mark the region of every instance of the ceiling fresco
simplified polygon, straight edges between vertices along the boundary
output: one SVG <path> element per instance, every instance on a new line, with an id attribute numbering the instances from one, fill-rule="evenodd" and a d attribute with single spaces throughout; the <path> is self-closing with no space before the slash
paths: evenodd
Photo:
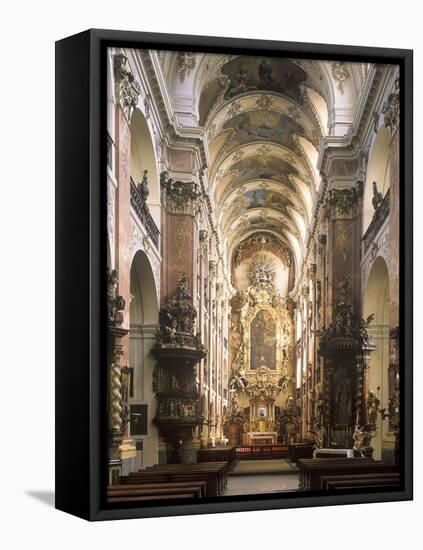
<path id="1" fill-rule="evenodd" d="M 241 215 L 229 217 L 226 222 L 226 224 L 222 224 L 222 233 L 231 240 L 235 232 L 239 238 L 244 238 L 247 231 L 264 231 L 266 230 L 273 231 L 282 236 L 284 235 L 284 231 L 289 228 L 290 232 L 299 238 L 301 233 L 295 220 L 284 212 L 261 208 L 244 211 Z"/>
<path id="2" fill-rule="evenodd" d="M 264 91 L 283 94 L 302 105 L 302 98 L 300 85 L 307 81 L 307 73 L 296 64 L 288 59 L 239 56 L 226 63 L 222 68 L 220 75 L 206 86 L 201 97 L 199 108 L 200 118 L 200 124 L 203 124 L 214 105 L 220 99 L 229 100 L 249 92 Z"/>
<path id="3" fill-rule="evenodd" d="M 224 128 L 231 128 L 235 130 L 235 133 L 231 140 L 231 145 L 234 147 L 253 141 L 262 140 L 269 140 L 287 147 L 294 147 L 295 144 L 292 138 L 295 133 L 304 134 L 304 128 L 289 117 L 273 111 L 262 110 L 260 111 L 251 111 L 247 113 L 243 113 L 233 118 L 226 123 Z"/>
<path id="4" fill-rule="evenodd" d="M 268 208 L 274 210 L 289 216 L 289 212 L 287 206 L 295 207 L 292 201 L 282 193 L 261 188 L 257 188 L 247 191 L 242 191 L 233 196 L 232 200 L 226 201 L 226 208 L 222 210 L 222 216 L 220 219 L 222 227 L 226 227 L 228 221 L 243 214 L 243 213 L 252 209 L 261 209 L 262 212 L 267 212 Z M 259 222 L 250 220 L 253 225 Z"/>
<path id="5" fill-rule="evenodd" d="M 293 139 L 294 134 L 305 134 L 304 128 L 289 117 L 274 111 L 264 110 L 257 110 L 238 115 L 229 120 L 224 126 L 224 130 L 232 130 L 229 141 L 226 145 L 226 151 L 230 151 L 242 145 L 253 142 L 260 141 L 270 141 L 288 148 L 291 148 L 299 154 L 301 153 Z"/>
<path id="6" fill-rule="evenodd" d="M 291 165 L 276 158 L 250 157 L 240 161 L 232 166 L 230 171 L 221 177 L 215 191 L 218 202 L 223 195 L 227 196 L 228 192 L 235 187 L 253 181 L 259 181 L 268 180 L 281 183 L 281 190 L 285 187 L 295 193 L 296 189 L 295 187 L 287 176 L 290 174 L 298 176 L 298 171 Z"/>
<path id="7" fill-rule="evenodd" d="M 319 173 L 313 168 L 323 130 L 316 119 L 316 114 L 307 100 L 306 88 L 315 85 L 316 75 L 308 75 L 306 66 L 288 59 L 253 56 L 234 56 L 213 64 L 213 74 L 204 80 L 204 85 L 200 90 L 198 107 L 200 124 L 204 126 L 210 161 L 208 173 L 209 187 L 219 211 L 218 226 L 224 241 L 232 251 L 245 236 L 267 231 L 279 237 L 292 255 L 297 255 L 295 265 L 299 263 L 298 253 L 303 250 L 311 209 L 311 203 L 319 186 Z"/>
<path id="8" fill-rule="evenodd" d="M 242 56 L 234 59 L 226 64 L 222 71 L 228 78 L 228 84 L 225 94 L 225 98 L 232 98 L 247 91 L 258 90 L 272 91 L 282 93 L 289 96 L 299 103 L 302 102 L 300 91 L 300 84 L 306 81 L 307 75 L 300 67 L 289 60 L 278 58 L 270 58 Z"/>

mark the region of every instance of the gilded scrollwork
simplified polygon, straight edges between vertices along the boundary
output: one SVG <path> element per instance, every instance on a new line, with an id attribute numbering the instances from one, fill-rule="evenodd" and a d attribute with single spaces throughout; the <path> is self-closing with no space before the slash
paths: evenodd
<path id="1" fill-rule="evenodd" d="M 279 294 L 273 282 L 274 274 L 272 265 L 267 257 L 263 255 L 256 255 L 251 262 L 249 273 L 250 284 L 248 288 L 237 293 L 232 300 L 232 320 L 233 326 L 232 341 L 237 340 L 236 354 L 232 362 L 233 377 L 231 381 L 231 387 L 244 392 L 251 397 L 275 397 L 281 391 L 287 389 L 293 380 L 291 351 L 293 334 L 292 329 L 292 320 L 286 302 Z M 271 325 L 275 328 L 275 334 L 268 338 L 272 342 L 263 345 L 266 349 L 270 346 L 274 350 L 270 355 L 265 353 L 260 357 L 258 346 L 254 358 L 254 364 L 252 364 L 252 327 L 255 319 L 261 316 L 269 317 L 265 324 L 267 328 Z M 274 364 L 266 364 L 271 357 L 274 357 Z"/>
<path id="2" fill-rule="evenodd" d="M 118 294 L 118 271 L 114 269 L 108 269 L 107 276 L 108 292 L 107 296 L 108 310 L 108 320 L 109 324 L 114 325 L 120 325 L 123 323 L 124 317 L 122 312 L 125 308 L 125 301 L 123 297 Z"/>

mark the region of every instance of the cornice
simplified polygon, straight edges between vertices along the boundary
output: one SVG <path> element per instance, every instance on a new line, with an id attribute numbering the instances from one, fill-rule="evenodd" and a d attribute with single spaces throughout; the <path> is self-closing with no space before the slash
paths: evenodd
<path id="1" fill-rule="evenodd" d="M 175 147 L 179 145 L 198 149 L 201 160 L 201 166 L 206 166 L 207 160 L 203 140 L 204 136 L 204 132 L 202 128 L 186 127 L 182 127 L 179 123 L 178 119 L 173 110 L 162 72 L 161 66 L 156 52 L 148 50 L 141 50 L 140 55 L 144 65 L 152 90 L 151 97 L 154 97 L 163 128 L 165 129 L 165 133 L 164 137 L 169 147 Z"/>
<path id="2" fill-rule="evenodd" d="M 370 128 L 374 125 L 373 115 L 375 110 L 379 110 L 382 101 L 386 94 L 386 90 L 389 82 L 393 76 L 386 72 L 382 67 L 373 65 L 369 70 L 352 125 L 344 136 L 328 136 L 323 139 L 320 145 L 317 163 L 317 168 L 322 174 L 327 175 L 330 171 L 330 163 L 335 154 L 338 159 L 357 159 L 365 141 Z"/>

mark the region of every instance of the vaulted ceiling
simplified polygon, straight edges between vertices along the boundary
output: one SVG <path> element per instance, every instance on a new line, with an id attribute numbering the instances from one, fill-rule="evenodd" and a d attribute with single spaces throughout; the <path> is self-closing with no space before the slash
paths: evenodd
<path id="1" fill-rule="evenodd" d="M 225 247 L 229 265 L 238 244 L 249 235 L 266 232 L 275 236 L 289 248 L 298 269 L 305 246 L 305 238 L 311 219 L 314 200 L 320 187 L 320 175 L 317 169 L 318 150 L 321 139 L 330 133 L 330 118 L 333 114 L 336 94 L 345 104 L 353 105 L 354 100 L 349 89 L 336 87 L 330 62 L 305 61 L 270 57 L 203 54 L 195 54 L 195 63 L 190 57 L 190 65 L 183 77 L 173 69 L 174 94 L 183 110 L 187 110 L 189 93 L 192 100 L 192 107 L 196 114 L 197 125 L 203 128 L 208 156 L 207 178 L 210 192 L 215 206 L 218 229 Z M 173 67 L 182 59 L 173 57 Z M 168 74 L 171 74 L 171 63 L 168 59 Z M 166 59 L 163 66 L 166 73 Z"/>
<path id="2" fill-rule="evenodd" d="M 308 105 L 305 96 L 311 83 L 306 71 L 294 62 L 286 59 L 254 57 L 236 57 L 221 66 L 216 78 L 206 83 L 201 91 L 199 103 L 199 122 L 205 126 L 210 157 L 209 182 L 217 207 L 219 226 L 228 249 L 233 252 L 238 244 L 247 234 L 268 231 L 276 235 L 298 255 L 304 246 L 305 233 L 310 219 L 312 199 L 320 182 L 313 162 L 317 156 L 317 149 L 322 133 L 321 123 Z"/>

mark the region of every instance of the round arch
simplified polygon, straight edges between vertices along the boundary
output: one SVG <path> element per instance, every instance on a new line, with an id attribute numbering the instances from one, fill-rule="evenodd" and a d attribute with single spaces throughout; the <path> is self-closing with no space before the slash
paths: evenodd
<path id="1" fill-rule="evenodd" d="M 378 191 L 384 197 L 389 189 L 390 177 L 390 133 L 388 128 L 381 126 L 378 131 L 371 147 L 368 161 L 366 179 L 364 188 L 363 209 L 363 235 L 372 221 L 374 210 L 372 203 L 373 193 L 373 182 L 376 182 Z"/>
<path id="2" fill-rule="evenodd" d="M 158 301 L 153 270 L 149 260 L 144 251 L 140 250 L 136 252 L 131 265 L 130 291 L 131 295 L 130 312 L 130 316 L 131 324 L 158 324 Z"/>
<path id="3" fill-rule="evenodd" d="M 368 373 L 368 390 L 378 393 L 381 407 L 387 405 L 389 394 L 389 297 L 389 275 L 387 265 L 383 257 L 378 256 L 374 262 L 370 271 L 364 294 L 363 307 L 363 317 L 366 318 L 373 313 L 374 318 L 369 328 L 370 339 L 375 347 L 370 356 L 370 367 Z M 377 434 L 372 440 L 375 458 L 382 458 L 383 448 L 390 445 L 388 433 L 388 421 L 378 416 L 377 421 Z"/>
<path id="4" fill-rule="evenodd" d="M 152 420 L 156 413 L 156 400 L 153 391 L 153 375 L 155 363 L 151 351 L 155 343 L 155 336 L 158 325 L 159 309 L 153 271 L 147 255 L 141 249 L 135 253 L 132 263 L 130 273 L 130 302 L 129 365 L 131 372 L 131 390 L 129 396 L 130 406 L 143 404 L 147 407 L 147 430 L 143 433 L 133 432 L 130 424 L 130 436 L 135 440 L 141 436 L 143 441 L 143 450 L 136 455 L 136 470 L 158 463 L 158 431 Z"/>
<path id="5" fill-rule="evenodd" d="M 131 151 L 130 174 L 136 184 L 141 182 L 144 174 L 144 170 L 148 170 L 148 178 L 149 194 L 147 200 L 151 214 L 159 227 L 160 217 L 160 189 L 157 163 L 153 141 L 147 121 L 145 117 L 139 109 L 135 109 L 131 119 Z"/>

